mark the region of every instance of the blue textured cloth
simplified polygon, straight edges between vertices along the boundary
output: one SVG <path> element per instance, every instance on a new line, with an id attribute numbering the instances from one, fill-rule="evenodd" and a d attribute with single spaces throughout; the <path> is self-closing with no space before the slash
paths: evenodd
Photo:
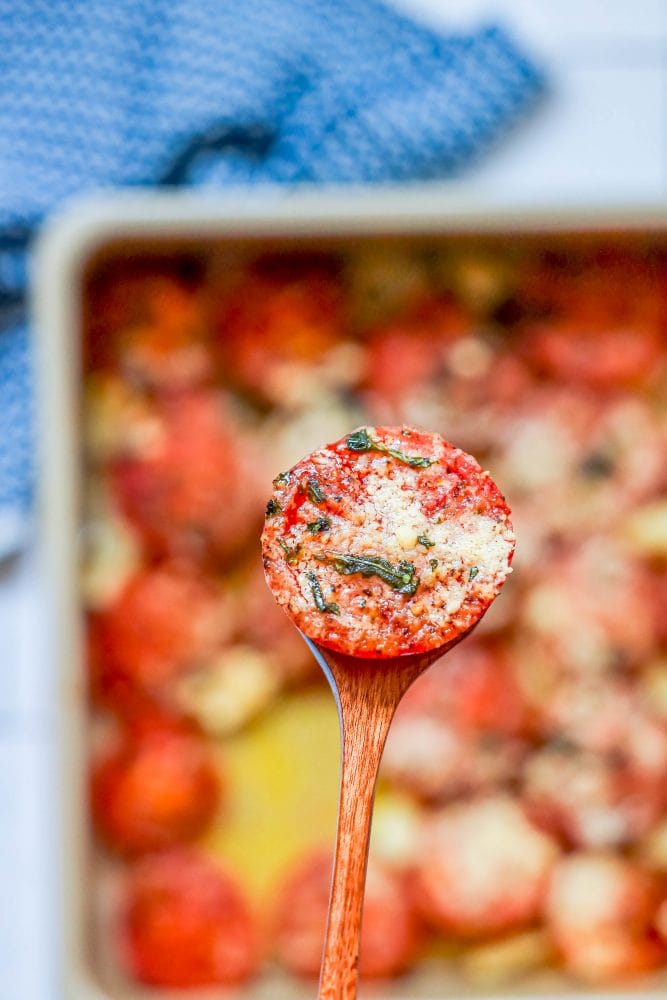
<path id="1" fill-rule="evenodd" d="M 443 38 L 373 0 L 0 0 L 0 325 L 0 519 L 0 554 L 17 542 L 22 517 L 30 508 L 32 453 L 29 342 L 20 314 L 25 285 L 26 255 L 32 233 L 48 211 L 69 195 L 102 187 L 143 185 L 400 181 L 441 177 L 460 171 L 529 108 L 544 86 L 539 72 L 498 27 Z"/>

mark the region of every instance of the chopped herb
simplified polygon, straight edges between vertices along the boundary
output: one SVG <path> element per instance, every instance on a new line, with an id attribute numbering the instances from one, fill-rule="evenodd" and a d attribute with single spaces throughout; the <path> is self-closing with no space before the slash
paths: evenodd
<path id="1" fill-rule="evenodd" d="M 471 581 L 479 574 L 479 566 L 472 566 L 469 571 L 468 580 Z"/>
<path id="2" fill-rule="evenodd" d="M 307 531 L 314 535 L 321 532 L 325 532 L 330 530 L 331 524 L 330 520 L 326 517 L 320 517 L 313 521 L 307 523 Z"/>
<path id="3" fill-rule="evenodd" d="M 438 566 L 438 559 L 432 557 L 429 561 L 432 570 L 435 570 Z"/>
<path id="4" fill-rule="evenodd" d="M 307 492 L 310 499 L 313 503 L 318 504 L 322 503 L 326 501 L 326 497 L 318 481 L 314 477 L 307 480 Z"/>
<path id="5" fill-rule="evenodd" d="M 355 452 L 366 452 L 373 451 L 388 455 L 399 461 L 404 463 L 413 468 L 427 468 L 433 464 L 432 460 L 421 456 L 409 456 L 401 451 L 390 448 L 371 437 L 366 429 L 362 428 L 348 436 L 346 443 L 348 449 Z"/>
<path id="6" fill-rule="evenodd" d="M 279 502 L 273 498 L 270 498 L 266 506 L 266 516 L 271 517 L 281 512 L 282 508 Z"/>
<path id="7" fill-rule="evenodd" d="M 362 608 L 366 608 L 367 604 L 366 598 L 361 598 L 359 602 L 359 607 Z"/>
<path id="8" fill-rule="evenodd" d="M 417 539 L 418 544 L 420 544 L 426 548 L 434 547 L 436 544 L 425 535 L 420 535 Z"/>
<path id="9" fill-rule="evenodd" d="M 320 584 L 314 571 L 308 571 L 306 575 L 310 585 L 315 605 L 318 611 L 322 613 L 331 613 L 335 615 L 340 615 L 340 609 L 338 604 L 325 602 Z"/>
<path id="10" fill-rule="evenodd" d="M 372 439 L 365 428 L 363 428 L 349 435 L 346 442 L 348 449 L 357 452 L 364 452 L 374 450 L 374 443 Z"/>
<path id="11" fill-rule="evenodd" d="M 277 486 L 289 483 L 291 473 L 288 471 L 279 473 L 273 480 L 273 485 Z"/>
<path id="12" fill-rule="evenodd" d="M 300 546 L 298 545 L 291 547 L 282 539 L 278 539 L 278 543 L 285 553 L 285 558 L 287 563 L 292 565 L 298 562 L 300 555 Z"/>
<path id="13" fill-rule="evenodd" d="M 376 576 L 399 593 L 411 596 L 415 593 L 420 580 L 415 576 L 415 568 L 412 563 L 405 561 L 400 561 L 397 566 L 378 556 L 358 556 L 346 554 L 328 553 L 326 555 L 315 557 L 333 564 L 336 571 L 344 575 L 350 575 L 358 573 L 365 577 Z"/>

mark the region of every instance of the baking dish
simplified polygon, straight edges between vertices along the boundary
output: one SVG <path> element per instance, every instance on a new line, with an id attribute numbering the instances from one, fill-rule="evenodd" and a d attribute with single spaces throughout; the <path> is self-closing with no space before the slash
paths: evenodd
<path id="1" fill-rule="evenodd" d="M 82 674 L 77 555 L 81 505 L 80 413 L 82 293 L 86 272 L 97 259 L 131 248 L 132 254 L 163 255 L 186 250 L 227 247 L 237 251 L 348 245 L 354 248 L 365 240 L 466 239 L 563 241 L 599 239 L 603 235 L 612 239 L 662 243 L 667 225 L 665 210 L 560 209 L 552 212 L 527 208 L 508 210 L 454 201 L 440 188 L 409 191 L 307 192 L 286 196 L 238 194 L 223 200 L 183 195 L 125 194 L 79 206 L 47 230 L 38 249 L 36 265 L 35 317 L 38 331 L 43 471 L 42 502 L 56 625 L 54 648 L 62 683 L 61 744 L 62 776 L 62 916 L 66 994 L 73 998 L 115 996 L 99 984 L 92 956 L 90 914 L 84 895 L 89 854 L 84 775 L 86 710 Z M 562 981 L 552 975 L 520 987 L 536 995 L 562 995 Z M 419 996 L 445 996 L 441 977 L 419 984 Z M 265 996 L 289 996 L 291 988 L 279 980 L 260 987 Z M 461 984 L 452 981 L 445 994 L 460 994 Z"/>

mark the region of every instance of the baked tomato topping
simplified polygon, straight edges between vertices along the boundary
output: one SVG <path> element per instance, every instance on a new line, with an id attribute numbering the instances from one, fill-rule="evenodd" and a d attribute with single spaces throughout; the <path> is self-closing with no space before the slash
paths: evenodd
<path id="1" fill-rule="evenodd" d="M 361 657 L 387 657 L 437 648 L 458 639 L 475 625 L 492 602 L 509 574 L 515 540 L 505 500 L 487 472 L 472 458 L 436 434 L 405 428 L 362 427 L 335 443 L 319 449 L 275 480 L 262 539 L 266 577 L 277 601 L 305 634 L 332 649 Z"/>

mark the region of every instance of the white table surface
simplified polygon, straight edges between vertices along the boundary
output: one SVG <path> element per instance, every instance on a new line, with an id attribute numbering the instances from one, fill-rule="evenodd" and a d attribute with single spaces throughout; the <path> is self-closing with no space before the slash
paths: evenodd
<path id="1" fill-rule="evenodd" d="M 667 195 L 667 4 L 660 0 L 392 0 L 397 6 L 436 25 L 465 29 L 493 19 L 507 25 L 545 67 L 551 79 L 551 93 L 537 114 L 511 135 L 457 185 L 479 190 L 501 204 L 518 200 L 636 203 L 661 200 Z M 54 905 L 54 864 L 51 844 L 57 793 L 53 771 L 54 737 L 54 686 L 39 551 L 35 544 L 18 558 L 0 568 L 0 931 L 0 1000 L 53 1000 L 60 995 L 57 984 L 57 930 Z"/>

